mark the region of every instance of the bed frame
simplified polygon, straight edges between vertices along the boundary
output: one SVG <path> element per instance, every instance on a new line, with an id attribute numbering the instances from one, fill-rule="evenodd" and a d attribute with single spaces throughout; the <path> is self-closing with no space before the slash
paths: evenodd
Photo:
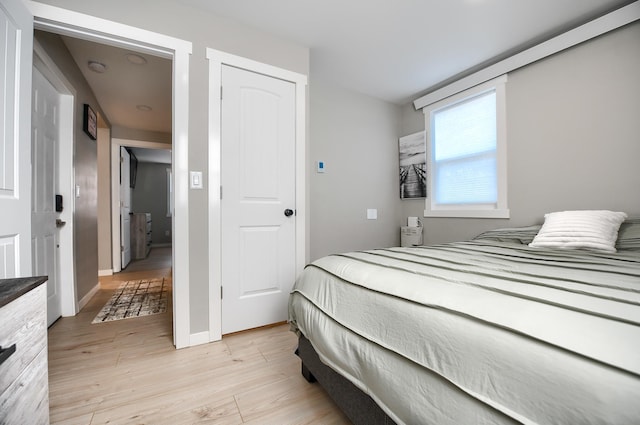
<path id="1" fill-rule="evenodd" d="M 358 388 L 348 380 L 320 361 L 319 357 L 310 342 L 304 335 L 300 335 L 296 354 L 302 359 L 302 375 L 310 383 L 317 382 L 324 388 L 332 399 L 355 425 L 395 425 L 394 421 L 375 403 L 373 399 Z"/>

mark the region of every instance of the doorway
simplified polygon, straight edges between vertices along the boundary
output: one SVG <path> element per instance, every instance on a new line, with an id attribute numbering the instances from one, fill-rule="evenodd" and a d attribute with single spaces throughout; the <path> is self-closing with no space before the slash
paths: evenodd
<path id="1" fill-rule="evenodd" d="M 30 8 L 34 16 L 34 28 L 58 34 L 64 34 L 100 43 L 107 41 L 111 45 L 119 46 L 136 51 L 167 58 L 173 61 L 172 72 L 173 102 L 172 137 L 174 141 L 173 156 L 173 169 L 174 189 L 176 202 L 174 206 L 176 213 L 172 220 L 173 248 L 173 270 L 174 292 L 173 325 L 174 345 L 178 348 L 190 346 L 189 303 L 189 277 L 188 260 L 189 256 L 188 235 L 188 201 L 187 182 L 188 154 L 187 146 L 188 136 L 188 64 L 191 51 L 191 43 L 143 30 L 84 15 L 80 24 L 78 14 L 39 3 L 31 3 Z M 176 174 L 175 169 L 183 170 Z"/>
<path id="2" fill-rule="evenodd" d="M 57 295 L 58 299 L 52 302 L 58 303 L 57 307 L 48 309 L 48 321 L 49 325 L 60 316 L 72 316 L 79 310 L 76 296 L 73 238 L 73 213 L 74 209 L 73 168 L 73 129 L 72 125 L 76 92 L 73 86 L 60 71 L 38 42 L 34 40 L 33 51 L 33 59 L 34 77 L 37 70 L 58 95 L 57 116 L 59 125 L 56 132 L 58 137 L 54 163 L 53 180 L 55 184 L 56 195 L 60 197 L 56 206 L 56 213 L 53 219 L 56 223 L 56 228 L 55 258 L 50 266 L 56 270 L 47 272 L 55 275 L 55 286 L 47 289 L 49 298 Z M 32 191 L 40 190 L 34 184 Z M 39 267 L 34 263 L 34 272 Z"/>
<path id="3" fill-rule="evenodd" d="M 127 217 L 129 225 L 121 230 L 129 230 L 129 238 L 121 244 L 129 247 L 128 262 L 122 261 L 122 272 L 145 271 L 168 268 L 172 268 L 172 239 L 171 228 L 173 213 L 171 155 L 171 149 L 154 149 L 140 146 L 147 144 L 137 143 L 138 147 L 120 145 L 121 155 L 129 158 L 127 166 L 123 167 L 125 161 L 121 161 L 120 200 L 121 210 L 126 204 L 131 211 L 127 214 L 121 213 L 121 224 Z M 127 141 L 116 139 L 114 143 L 127 143 Z M 123 195 L 129 191 L 129 199 L 123 199 Z M 125 173 L 129 178 L 125 179 Z"/>

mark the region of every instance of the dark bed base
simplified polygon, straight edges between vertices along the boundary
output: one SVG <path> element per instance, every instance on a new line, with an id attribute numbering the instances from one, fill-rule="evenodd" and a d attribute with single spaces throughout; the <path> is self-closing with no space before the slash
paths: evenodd
<path id="1" fill-rule="evenodd" d="M 318 381 L 349 419 L 356 425 L 369 425 L 373 424 L 390 425 L 395 425 L 394 421 L 367 395 L 345 378 L 321 362 L 318 356 L 308 339 L 301 335 L 296 353 L 302 359 L 302 374 L 308 382 Z"/>

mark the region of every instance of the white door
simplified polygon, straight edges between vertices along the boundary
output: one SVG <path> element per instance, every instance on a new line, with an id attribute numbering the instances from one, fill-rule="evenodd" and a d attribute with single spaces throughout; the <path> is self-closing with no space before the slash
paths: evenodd
<path id="1" fill-rule="evenodd" d="M 130 225 L 131 199 L 130 176 L 130 156 L 126 148 L 120 146 L 120 198 L 121 206 L 120 210 L 121 236 L 121 269 L 125 269 L 131 260 Z"/>
<path id="2" fill-rule="evenodd" d="M 222 190 L 221 210 L 222 218 L 222 334 L 230 333 L 287 320 L 287 300 L 295 278 L 295 113 L 295 84 L 274 78 L 229 66 L 222 66 L 222 84 L 223 88 L 221 138 L 222 168 L 221 172 Z"/>
<path id="3" fill-rule="evenodd" d="M 58 215 L 55 208 L 55 196 L 58 191 L 57 178 L 58 172 L 56 168 L 57 160 L 56 156 L 59 139 L 60 96 L 48 80 L 34 66 L 33 71 L 32 119 L 32 221 L 31 226 L 33 274 L 39 276 L 44 275 L 48 276 L 47 291 L 47 320 L 49 326 L 61 316 L 61 303 L 60 286 L 58 276 L 58 238 L 56 226 L 56 219 Z"/>
<path id="4" fill-rule="evenodd" d="M 0 137 L 0 278 L 22 277 L 31 275 L 31 171 L 30 167 L 31 133 L 30 129 L 31 113 L 31 76 L 33 40 L 33 19 L 21 0 L 3 0 L 0 4 L 0 80 Z"/>

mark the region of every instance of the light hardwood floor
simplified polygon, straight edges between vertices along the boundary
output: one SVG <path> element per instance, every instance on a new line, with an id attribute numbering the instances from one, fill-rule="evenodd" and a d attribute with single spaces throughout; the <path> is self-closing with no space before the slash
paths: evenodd
<path id="1" fill-rule="evenodd" d="M 179 350 L 175 350 L 172 344 L 171 310 L 163 314 L 97 324 L 90 323 L 121 281 L 140 278 L 171 277 L 171 268 L 123 273 L 101 279 L 101 289 L 77 316 L 58 320 L 49 330 L 49 362 L 50 418 L 52 424 L 237 424 L 345 424 L 349 422 L 318 384 L 309 384 L 300 376 L 300 360 L 293 354 L 297 338 L 283 325 L 225 336 L 222 341 Z"/>

